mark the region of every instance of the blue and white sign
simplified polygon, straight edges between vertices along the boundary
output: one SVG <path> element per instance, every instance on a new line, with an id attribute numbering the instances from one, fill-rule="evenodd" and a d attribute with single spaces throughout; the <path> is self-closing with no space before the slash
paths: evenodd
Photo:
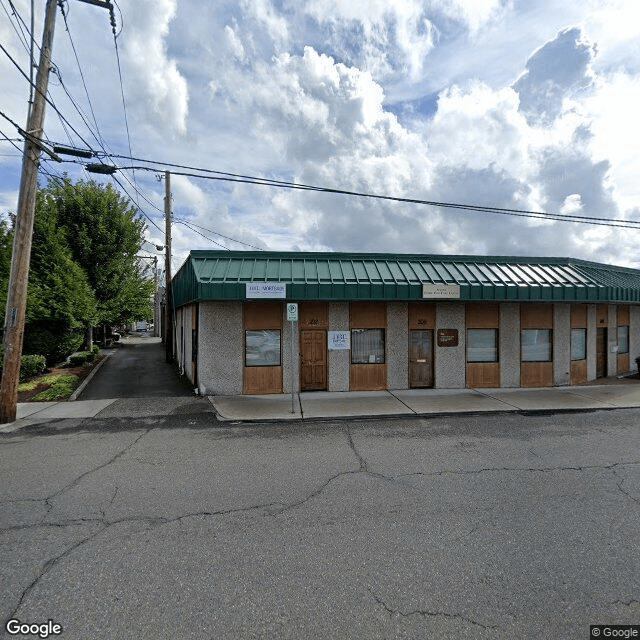
<path id="1" fill-rule="evenodd" d="M 287 320 L 293 322 L 298 322 L 298 307 L 297 303 L 287 303 Z"/>
<path id="2" fill-rule="evenodd" d="M 350 331 L 328 331 L 328 350 L 350 350 Z"/>
<path id="3" fill-rule="evenodd" d="M 250 298 L 254 299 L 258 298 L 263 299 L 286 299 L 286 283 L 254 282 L 250 283 L 246 282 L 246 298 Z"/>

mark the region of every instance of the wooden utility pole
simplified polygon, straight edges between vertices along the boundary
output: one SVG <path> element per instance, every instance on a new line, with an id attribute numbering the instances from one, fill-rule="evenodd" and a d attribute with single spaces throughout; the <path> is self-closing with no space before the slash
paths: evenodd
<path id="1" fill-rule="evenodd" d="M 170 180 L 170 172 L 165 170 L 165 262 L 166 290 L 165 297 L 166 301 L 165 312 L 165 336 L 166 362 L 170 363 L 173 362 L 173 307 L 171 275 L 171 233 L 172 211 L 172 204 Z"/>
<path id="2" fill-rule="evenodd" d="M 36 89 L 32 106 L 28 117 L 14 235 L 13 249 L 4 328 L 4 363 L 0 388 L 0 423 L 12 422 L 16 419 L 18 386 L 24 333 L 28 280 L 40 154 L 40 141 L 42 137 L 45 107 L 45 98 L 47 91 L 57 5 L 57 0 L 47 0 L 45 20 L 40 58 L 36 79 Z"/>

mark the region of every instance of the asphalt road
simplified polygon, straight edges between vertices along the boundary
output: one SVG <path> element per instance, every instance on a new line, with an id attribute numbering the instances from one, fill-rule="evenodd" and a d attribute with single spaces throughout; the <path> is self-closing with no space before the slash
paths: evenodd
<path id="1" fill-rule="evenodd" d="M 166 362 L 165 348 L 159 339 L 142 333 L 131 337 L 123 338 L 119 344 L 113 347 L 111 355 L 80 395 L 78 400 L 89 400 L 119 398 L 138 398 L 168 396 L 193 395 L 193 391 L 188 385 L 181 383 L 174 366 Z"/>
<path id="2" fill-rule="evenodd" d="M 0 436 L 2 470 L 0 540 L 1 618 L 37 624 L 52 620 L 62 626 L 64 639 L 233 639 L 237 638 L 466 639 L 589 638 L 590 623 L 640 623 L 640 410 L 629 410 L 555 415 L 474 417 L 244 425 L 216 422 L 203 400 L 195 400 L 169 415 L 63 420 Z"/>

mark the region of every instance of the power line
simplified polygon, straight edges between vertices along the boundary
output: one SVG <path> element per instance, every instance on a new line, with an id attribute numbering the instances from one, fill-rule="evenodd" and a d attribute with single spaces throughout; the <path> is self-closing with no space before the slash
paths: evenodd
<path id="1" fill-rule="evenodd" d="M 84 138 L 71 124 L 62 114 L 58 108 L 47 95 L 43 95 L 42 97 L 67 124 L 88 149 L 90 146 Z M 33 83 L 11 55 L 4 46 L 0 42 L 0 48 L 23 76 L 38 93 L 42 94 L 41 90 Z"/>
<path id="2" fill-rule="evenodd" d="M 129 153 L 132 156 L 131 140 L 128 120 L 126 103 L 123 84 L 122 72 L 117 39 L 116 28 L 115 13 L 114 15 L 113 5 L 109 4 L 110 22 L 112 28 L 114 45 L 115 49 L 121 94 L 123 108 L 125 127 L 127 138 Z M 135 169 L 132 174 L 133 180 L 137 185 L 135 175 Z"/>
<path id="3" fill-rule="evenodd" d="M 113 158 L 120 158 L 149 163 L 161 166 L 188 169 L 211 175 L 202 175 L 171 170 L 173 174 L 189 177 L 267 186 L 345 195 L 414 204 L 418 204 L 438 207 L 532 218 L 575 222 L 605 226 L 616 226 L 626 228 L 640 228 L 632 225 L 640 225 L 640 221 L 569 214 L 552 213 L 520 209 L 495 207 L 491 206 L 426 200 L 415 198 L 408 198 L 364 192 L 359 192 L 347 190 L 272 179 L 221 171 L 197 167 L 139 158 L 128 158 L 115 154 Z M 137 170 L 155 171 L 155 169 L 138 165 Z"/>
<path id="4" fill-rule="evenodd" d="M 186 221 L 182 220 L 178 220 L 174 219 L 174 222 L 181 224 L 185 226 L 195 233 L 201 236 L 207 240 L 220 247 L 228 251 L 231 249 L 206 236 L 199 231 L 191 227 Z"/>
<path id="5" fill-rule="evenodd" d="M 83 143 L 87 149 L 91 149 L 93 153 L 96 153 L 88 142 L 84 138 L 69 122 L 62 114 L 58 108 L 49 97 L 45 95 L 44 98 L 59 116 L 62 122 L 67 124 Z M 70 99 L 80 114 L 88 128 L 94 137 L 102 147 L 105 156 L 109 157 L 110 154 L 105 150 L 99 139 L 95 135 L 86 121 L 81 111 L 72 98 L 61 80 L 62 85 Z M 30 84 L 32 84 L 24 72 L 3 45 L 0 42 L 0 48 L 11 61 Z M 131 186 L 137 194 L 142 196 L 148 203 L 157 208 L 152 202 L 142 195 L 137 186 Z M 141 212 L 153 225 L 157 227 L 155 223 L 140 207 L 138 202 L 137 207 Z M 129 198 L 134 202 L 136 201 L 126 190 L 119 181 L 118 183 Z M 10 120 L 17 128 L 21 131 L 17 124 Z M 36 90 L 41 94 L 40 90 L 36 86 Z M 70 137 L 67 131 L 68 138 Z M 1 115 L 5 115 L 0 112 Z"/>
<path id="6" fill-rule="evenodd" d="M 64 3 L 59 4 L 65 25 L 65 27 L 74 55 L 80 75 L 89 107 L 92 115 L 98 136 L 102 141 L 102 138 L 91 100 L 89 94 L 77 51 L 70 31 L 66 13 L 64 7 Z M 70 95 L 65 86 L 65 91 L 70 98 Z M 58 75 L 62 84 L 62 80 L 59 73 Z"/>
<path id="7" fill-rule="evenodd" d="M 205 175 L 176 171 L 171 174 L 195 178 L 274 187 L 334 194 L 411 204 L 416 204 L 475 212 L 531 218 L 541 220 L 549 220 L 587 224 L 620 228 L 640 229 L 640 222 L 621 219 L 602 218 L 589 216 L 580 216 L 573 214 L 562 214 L 494 207 L 490 206 L 448 202 L 443 202 L 362 192 L 284 182 L 254 177 L 240 178 L 234 178 L 223 175 Z M 157 171 L 153 167 L 135 166 L 137 170 Z M 122 166 L 115 169 L 131 169 L 132 167 Z"/>
<path id="8" fill-rule="evenodd" d="M 207 228 L 187 220 L 179 218 L 174 218 L 174 221 L 179 223 L 188 224 L 223 238 L 252 248 L 261 251 L 265 250 L 264 249 L 248 243 L 223 235 L 216 231 Z"/>
<path id="9" fill-rule="evenodd" d="M 165 232 L 141 209 L 137 206 L 139 212 L 157 229 L 162 235 Z M 130 195 L 122 184 L 117 178 L 116 176 L 112 175 L 111 177 L 120 187 L 127 196 L 133 203 L 133 200 Z"/>
<path id="10" fill-rule="evenodd" d="M 9 5 L 18 23 L 18 26 L 15 25 L 14 20 L 12 20 L 11 15 L 4 4 L 2 6 L 18 38 L 28 54 L 30 55 L 30 48 L 29 39 L 32 39 L 32 35 L 16 8 L 11 0 L 9 0 Z M 27 38 L 20 23 L 24 26 L 30 38 Z"/>

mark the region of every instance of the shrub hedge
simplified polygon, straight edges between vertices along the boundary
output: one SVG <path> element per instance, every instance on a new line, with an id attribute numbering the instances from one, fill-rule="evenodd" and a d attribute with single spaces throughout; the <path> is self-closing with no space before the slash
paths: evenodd
<path id="1" fill-rule="evenodd" d="M 29 378 L 36 376 L 46 371 L 46 360 L 44 356 L 40 355 L 25 355 L 21 357 L 20 376 L 20 381 L 24 381 Z"/>

